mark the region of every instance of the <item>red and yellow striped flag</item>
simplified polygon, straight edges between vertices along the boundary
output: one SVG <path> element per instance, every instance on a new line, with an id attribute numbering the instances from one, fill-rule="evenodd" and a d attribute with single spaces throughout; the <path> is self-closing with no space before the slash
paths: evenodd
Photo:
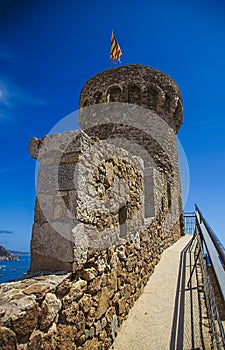
<path id="1" fill-rule="evenodd" d="M 120 57 L 122 54 L 122 52 L 118 43 L 117 43 L 113 30 L 112 32 L 111 43 L 110 56 L 110 60 L 118 60 L 120 63 Z"/>

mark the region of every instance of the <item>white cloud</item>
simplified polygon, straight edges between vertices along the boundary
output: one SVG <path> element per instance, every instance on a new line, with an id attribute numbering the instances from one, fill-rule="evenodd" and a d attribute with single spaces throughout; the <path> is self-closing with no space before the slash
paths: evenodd
<path id="1" fill-rule="evenodd" d="M 0 77 L 0 120 L 7 117 L 12 116 L 12 111 L 15 111 L 16 108 L 21 106 L 32 105 L 36 106 L 37 105 L 43 105 L 44 101 L 39 98 L 36 97 L 12 81 L 5 77 Z"/>
<path id="2" fill-rule="evenodd" d="M 0 79 L 0 103 L 2 103 L 4 105 L 9 107 L 10 106 L 9 103 L 9 93 L 6 87 L 2 81 Z"/>
<path id="3" fill-rule="evenodd" d="M 17 63 L 16 58 L 12 52 L 5 48 L 0 48 L 0 64 L 5 65 L 6 70 L 5 71 L 5 75 L 0 75 L 0 121 L 14 119 L 16 114 L 16 109 L 21 106 L 32 105 L 36 106 L 45 104 L 43 100 L 37 97 L 19 84 L 18 84 L 9 77 L 6 72 L 11 70 L 11 66 L 13 66 Z"/>

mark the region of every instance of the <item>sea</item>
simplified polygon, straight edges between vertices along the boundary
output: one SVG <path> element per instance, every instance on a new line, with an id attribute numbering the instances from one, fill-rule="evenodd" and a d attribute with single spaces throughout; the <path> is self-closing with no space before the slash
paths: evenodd
<path id="1" fill-rule="evenodd" d="M 0 260 L 0 283 L 6 282 L 18 279 L 19 278 L 24 277 L 29 269 L 30 265 L 30 255 L 16 255 L 18 256 L 18 260 Z"/>

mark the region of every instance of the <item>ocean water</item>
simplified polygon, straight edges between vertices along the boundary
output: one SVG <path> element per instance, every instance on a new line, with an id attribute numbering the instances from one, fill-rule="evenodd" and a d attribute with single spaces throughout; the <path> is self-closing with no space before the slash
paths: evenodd
<path id="1" fill-rule="evenodd" d="M 30 263 L 30 256 L 18 256 L 19 261 L 13 260 L 0 261 L 0 283 L 6 282 L 17 279 L 24 276 L 29 269 Z"/>

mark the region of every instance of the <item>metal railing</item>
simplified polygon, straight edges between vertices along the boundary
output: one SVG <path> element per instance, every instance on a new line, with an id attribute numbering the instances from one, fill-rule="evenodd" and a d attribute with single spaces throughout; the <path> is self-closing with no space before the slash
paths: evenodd
<path id="1" fill-rule="evenodd" d="M 194 233 L 193 238 L 193 242 L 195 242 L 196 256 L 195 263 L 193 269 L 196 268 L 197 263 L 200 263 L 202 273 L 204 290 L 208 316 L 212 332 L 213 346 L 218 349 L 225 349 L 225 335 L 220 312 L 221 308 L 225 308 L 225 249 L 214 232 L 205 219 L 197 206 L 195 206 L 195 213 L 188 213 L 184 215 L 185 221 L 185 233 Z M 212 273 L 210 273 L 210 269 L 212 269 L 217 288 L 216 292 L 212 282 Z M 224 305 L 218 305 L 218 299 L 216 293 L 220 293 L 220 302 Z M 191 281 L 191 275 L 189 283 Z"/>
<path id="2" fill-rule="evenodd" d="M 208 235 L 213 244 L 217 251 L 216 256 L 219 256 L 219 260 L 220 260 L 223 266 L 225 266 L 225 249 L 213 230 L 210 226 L 205 219 L 197 206 L 198 205 L 195 205 L 196 211 L 197 212 L 195 212 L 198 223 L 200 226 L 202 224 L 201 228 L 202 226 L 203 231 L 207 230 L 207 235 L 205 236 L 204 234 L 205 240 L 207 236 Z M 223 286 L 225 292 L 225 283 Z M 221 268 L 220 270 L 222 271 L 225 270 Z M 224 284 L 225 282 L 225 277 L 224 279 Z M 224 300 L 225 298 L 225 294 L 224 295 Z M 220 264 L 219 264 L 220 266 L 222 265 Z"/>
<path id="3" fill-rule="evenodd" d="M 196 217 L 195 212 L 185 212 L 184 215 L 184 222 L 185 234 L 189 234 L 193 235 L 195 231 L 196 219 Z"/>

